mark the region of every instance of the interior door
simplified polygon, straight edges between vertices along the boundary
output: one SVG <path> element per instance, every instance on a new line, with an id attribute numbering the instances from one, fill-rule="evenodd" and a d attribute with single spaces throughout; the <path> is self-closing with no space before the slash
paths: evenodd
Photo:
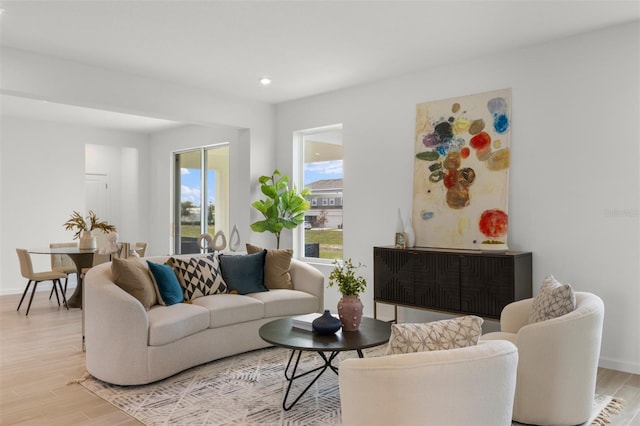
<path id="1" fill-rule="evenodd" d="M 85 174 L 85 210 L 84 215 L 87 215 L 89 210 L 93 210 L 100 219 L 109 222 L 110 218 L 109 193 L 110 190 L 108 182 L 108 176 L 104 174 Z"/>

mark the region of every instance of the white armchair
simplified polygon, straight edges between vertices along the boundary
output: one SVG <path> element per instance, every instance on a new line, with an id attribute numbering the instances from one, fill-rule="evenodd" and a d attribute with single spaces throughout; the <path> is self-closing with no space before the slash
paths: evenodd
<path id="1" fill-rule="evenodd" d="M 511 425 L 512 404 L 514 396 L 518 355 L 516 347 L 508 341 L 494 341 L 457 349 L 421 352 L 360 359 L 346 359 L 340 363 L 339 383 L 343 425 L 395 425 L 457 425 Z"/>
<path id="2" fill-rule="evenodd" d="M 535 323 L 527 324 L 533 299 L 526 299 L 509 304 L 503 309 L 500 320 L 501 331 L 481 336 L 482 341 L 501 339 L 510 341 L 517 346 L 519 353 L 519 361 L 513 413 L 513 420 L 521 423 L 541 425 L 570 425 L 581 424 L 590 418 L 594 397 L 604 314 L 604 304 L 598 296 L 590 293 L 576 292 L 576 310 L 559 317 Z"/>

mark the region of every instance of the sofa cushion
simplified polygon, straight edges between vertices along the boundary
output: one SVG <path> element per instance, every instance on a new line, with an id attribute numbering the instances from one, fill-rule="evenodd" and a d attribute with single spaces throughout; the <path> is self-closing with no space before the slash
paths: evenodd
<path id="1" fill-rule="evenodd" d="M 154 305 L 148 312 L 149 328 L 149 340 L 148 344 L 151 346 L 160 346 L 170 343 L 208 328 L 209 324 L 209 312 L 204 307 L 183 303 L 180 303 L 169 306 Z"/>
<path id="2" fill-rule="evenodd" d="M 159 264 L 147 260 L 148 265 L 151 272 L 154 282 L 157 287 L 163 301 L 165 305 L 169 306 L 180 303 L 184 300 L 184 295 L 179 282 L 171 266 L 167 264 Z"/>
<path id="3" fill-rule="evenodd" d="M 461 317 L 425 323 L 409 323 L 393 324 L 386 354 L 396 354 L 459 348 L 476 345 L 482 332 L 483 318 L 471 315 Z"/>
<path id="4" fill-rule="evenodd" d="M 218 294 L 214 295 L 206 296 L 193 300 L 192 304 L 205 308 L 208 312 L 210 317 L 209 322 L 209 328 L 215 328 L 260 319 L 264 317 L 264 304 L 259 300 L 246 296 L 235 294 Z"/>
<path id="5" fill-rule="evenodd" d="M 552 275 L 548 275 L 543 281 L 538 294 L 534 299 L 529 317 L 529 323 L 534 323 L 558 317 L 573 311 L 576 307 L 576 298 L 573 290 L 569 284 L 563 284 L 557 281 Z"/>
<path id="6" fill-rule="evenodd" d="M 114 258 L 111 264 L 111 270 L 113 281 L 121 288 L 134 297 L 148 310 L 153 305 L 157 304 L 157 299 L 155 287 L 148 266 L 137 258 L 128 259 Z"/>
<path id="7" fill-rule="evenodd" d="M 223 277 L 230 291 L 234 291 L 241 295 L 269 290 L 264 285 L 264 272 L 265 250 L 257 253 L 242 255 L 232 255 L 220 254 L 219 258 Z"/>
<path id="8" fill-rule="evenodd" d="M 265 286 L 269 289 L 293 289 L 293 285 L 290 273 L 290 266 L 293 253 L 292 249 L 267 249 L 266 252 L 264 267 L 264 280 Z M 246 247 L 248 254 L 257 253 L 265 249 L 247 243 Z"/>
<path id="9" fill-rule="evenodd" d="M 167 261 L 174 269 L 184 293 L 185 301 L 190 301 L 199 297 L 214 294 L 227 292 L 227 286 L 222 276 L 217 254 L 210 254 L 204 257 L 194 257 L 187 259 L 183 259 L 172 257 Z"/>
<path id="10" fill-rule="evenodd" d="M 308 293 L 300 291 L 284 289 L 275 289 L 268 292 L 260 292 L 247 295 L 264 303 L 264 318 L 285 316 L 305 314 L 317 311 L 319 303 L 318 298 Z"/>

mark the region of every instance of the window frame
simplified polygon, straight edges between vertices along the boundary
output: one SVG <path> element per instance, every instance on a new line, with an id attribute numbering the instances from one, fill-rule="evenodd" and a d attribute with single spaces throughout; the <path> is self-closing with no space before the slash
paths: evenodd
<path id="1" fill-rule="evenodd" d="M 343 132 L 343 123 L 337 123 L 329 125 L 295 131 L 293 133 L 293 157 L 294 161 L 293 168 L 294 183 L 299 188 L 304 188 L 304 163 L 305 154 L 304 145 L 306 136 L 318 133 L 337 131 Z M 305 230 L 303 226 L 298 226 L 293 233 L 293 237 L 294 253 L 299 253 L 298 258 L 303 261 L 319 264 L 331 265 L 334 259 L 330 259 L 317 257 L 305 257 Z M 310 204 L 315 208 L 326 206 L 326 197 L 315 197 L 310 199 Z M 342 208 L 342 214 L 344 219 L 344 203 L 334 203 Z M 342 257 L 335 259 L 342 259 L 344 256 L 344 234 L 343 232 L 342 253 Z M 342 176 L 344 187 L 344 169 Z M 341 158 L 344 168 L 344 157 Z"/>
<path id="2" fill-rule="evenodd" d="M 207 152 L 212 150 L 224 148 L 228 149 L 227 156 L 227 174 L 230 175 L 230 142 L 222 142 L 209 145 L 172 151 L 172 158 L 173 175 L 172 190 L 173 194 L 172 201 L 172 225 L 171 252 L 174 254 L 181 254 L 181 237 L 180 233 L 181 205 L 182 196 L 181 191 L 180 177 L 181 171 L 177 164 L 179 155 L 198 152 L 200 155 L 200 186 L 201 190 L 200 199 L 200 233 L 208 232 L 207 226 L 208 207 L 207 198 L 209 183 L 207 178 L 208 166 L 208 161 Z M 227 202 L 225 207 L 226 211 L 224 215 L 228 223 L 229 211 L 230 207 Z M 226 191 L 228 200 L 228 194 L 230 190 L 230 176 L 227 176 L 227 186 Z M 216 220 L 220 210 L 216 204 Z M 224 230 L 225 235 L 229 235 L 230 229 Z"/>

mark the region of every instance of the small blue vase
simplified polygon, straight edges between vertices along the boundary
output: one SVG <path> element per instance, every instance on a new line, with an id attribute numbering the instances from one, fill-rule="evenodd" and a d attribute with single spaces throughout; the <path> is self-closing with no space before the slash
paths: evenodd
<path id="1" fill-rule="evenodd" d="M 338 331 L 341 327 L 342 323 L 339 319 L 332 316 L 329 310 L 325 310 L 323 315 L 313 320 L 312 325 L 313 331 L 321 335 L 328 335 L 333 334 Z"/>

